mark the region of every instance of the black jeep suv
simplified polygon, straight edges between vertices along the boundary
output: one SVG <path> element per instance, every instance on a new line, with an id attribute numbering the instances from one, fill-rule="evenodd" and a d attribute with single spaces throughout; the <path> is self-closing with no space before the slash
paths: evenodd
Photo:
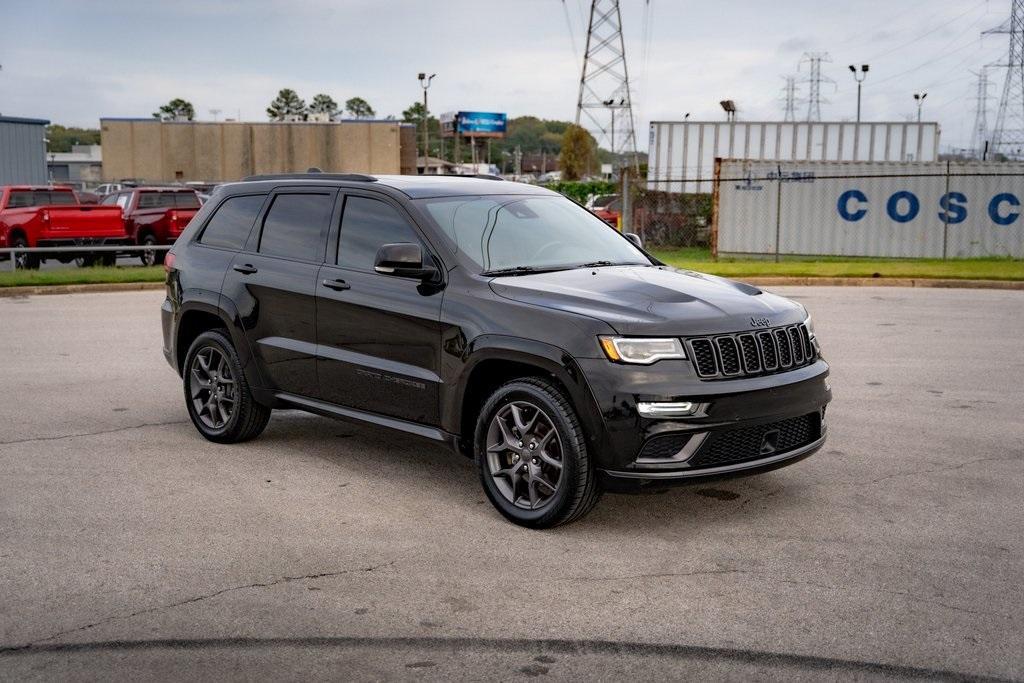
<path id="1" fill-rule="evenodd" d="M 594 505 L 605 488 L 640 488 L 760 472 L 795 462 L 823 446 L 826 406 L 832 396 L 810 318 L 802 305 L 746 285 L 665 266 L 642 249 L 636 236 L 624 235 L 565 197 L 542 188 L 494 179 L 308 173 L 257 177 L 218 188 L 180 237 L 166 259 L 167 297 L 162 307 L 164 354 L 183 379 L 187 409 L 198 431 L 209 440 L 228 444 L 251 439 L 264 430 L 273 408 L 289 408 L 374 423 L 442 442 L 476 459 L 485 493 L 503 516 L 520 525 L 545 528 L 578 519 Z"/>

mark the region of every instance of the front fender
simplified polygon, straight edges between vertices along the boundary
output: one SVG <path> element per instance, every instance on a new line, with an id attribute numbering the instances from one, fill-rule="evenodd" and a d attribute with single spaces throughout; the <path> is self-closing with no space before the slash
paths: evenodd
<path id="1" fill-rule="evenodd" d="M 481 335 L 468 344 L 459 358 L 460 365 L 442 396 L 441 415 L 444 429 L 455 434 L 461 433 L 465 409 L 477 409 L 479 405 L 467 406 L 465 398 L 472 385 L 480 379 L 478 372 L 487 372 L 488 361 L 509 361 L 536 368 L 556 379 L 567 392 L 583 428 L 588 449 L 600 463 L 606 441 L 602 420 L 594 397 L 576 360 L 565 350 L 545 342 L 503 335 Z M 481 404 L 487 397 L 480 397 Z"/>

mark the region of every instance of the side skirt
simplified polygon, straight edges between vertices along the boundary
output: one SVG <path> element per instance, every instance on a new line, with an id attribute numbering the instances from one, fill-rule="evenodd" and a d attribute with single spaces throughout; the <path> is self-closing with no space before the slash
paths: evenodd
<path id="1" fill-rule="evenodd" d="M 442 443 L 457 451 L 460 437 L 435 427 L 345 407 L 318 400 L 282 392 L 275 392 L 273 398 L 289 406 L 328 417 L 364 422 L 397 430 L 434 441 Z"/>

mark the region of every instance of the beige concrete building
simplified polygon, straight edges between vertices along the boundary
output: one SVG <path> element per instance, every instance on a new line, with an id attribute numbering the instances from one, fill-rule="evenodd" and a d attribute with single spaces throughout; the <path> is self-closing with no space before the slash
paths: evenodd
<path id="1" fill-rule="evenodd" d="M 299 172 L 315 166 L 326 172 L 353 172 L 386 174 L 415 173 L 415 166 L 403 166 L 402 142 L 415 136 L 415 130 L 405 131 L 411 125 L 393 121 L 345 121 L 333 123 L 221 122 L 168 122 L 151 119 L 102 118 L 100 122 L 104 180 L 111 181 L 127 178 L 141 179 L 149 182 L 230 181 L 257 174 Z"/>

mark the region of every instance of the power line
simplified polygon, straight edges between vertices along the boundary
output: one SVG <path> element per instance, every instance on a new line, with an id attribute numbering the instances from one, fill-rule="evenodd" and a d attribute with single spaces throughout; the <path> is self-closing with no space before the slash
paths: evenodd
<path id="1" fill-rule="evenodd" d="M 989 65 L 1006 68 L 1006 76 L 997 114 L 995 127 L 992 138 L 992 151 L 1012 159 L 1024 159 L 1024 0 L 1012 0 L 1010 19 L 998 28 L 984 32 L 983 35 L 1000 34 L 1009 34 L 1009 45 L 1006 63 Z"/>
<path id="2" fill-rule="evenodd" d="M 867 62 L 873 62 L 916 43 L 964 17 L 987 3 L 987 0 L 981 2 L 959 15 L 908 41 L 891 49 L 871 57 Z"/>

